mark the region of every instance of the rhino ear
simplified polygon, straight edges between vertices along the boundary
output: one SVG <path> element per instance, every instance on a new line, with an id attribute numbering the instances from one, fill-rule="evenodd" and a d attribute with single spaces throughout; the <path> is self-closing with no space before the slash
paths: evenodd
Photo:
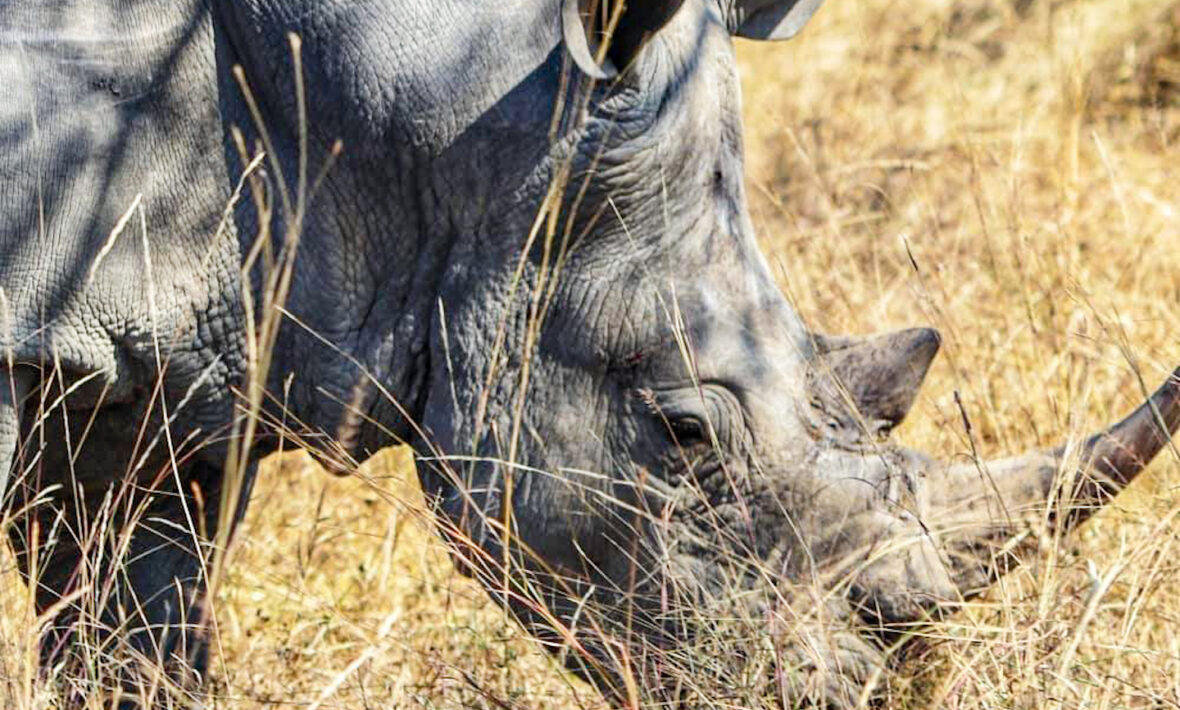
<path id="1" fill-rule="evenodd" d="M 659 31 L 684 4 L 684 0 L 562 0 L 562 28 L 564 43 L 573 60 L 584 73 L 594 79 L 611 79 L 629 66 L 647 41 Z M 600 49 L 605 44 L 606 48 L 604 60 L 599 64 Z"/>
<path id="2" fill-rule="evenodd" d="M 846 409 L 849 403 L 855 406 L 855 415 L 877 433 L 886 433 L 903 421 L 910 409 L 933 360 L 939 349 L 941 340 L 937 331 L 929 328 L 916 328 L 865 338 L 816 336 L 816 359 L 813 375 L 812 389 L 825 409 Z"/>
<path id="3" fill-rule="evenodd" d="M 759 40 L 783 40 L 790 39 L 798 33 L 820 6 L 823 0 L 733 0 L 733 21 L 731 25 L 736 36 Z"/>

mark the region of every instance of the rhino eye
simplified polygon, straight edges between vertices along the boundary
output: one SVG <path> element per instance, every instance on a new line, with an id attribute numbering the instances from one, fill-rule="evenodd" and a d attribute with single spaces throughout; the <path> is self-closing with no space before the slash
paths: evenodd
<path id="1" fill-rule="evenodd" d="M 693 416 L 683 416 L 670 419 L 668 425 L 673 437 L 678 444 L 685 447 L 705 442 L 706 438 L 706 430 L 701 420 Z"/>

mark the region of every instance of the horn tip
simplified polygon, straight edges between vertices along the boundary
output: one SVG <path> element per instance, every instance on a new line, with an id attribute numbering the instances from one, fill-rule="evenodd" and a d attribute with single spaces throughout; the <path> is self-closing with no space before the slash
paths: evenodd
<path id="1" fill-rule="evenodd" d="M 1174 419 L 1180 424 L 1180 367 L 1177 367 L 1170 375 L 1160 388 L 1155 397 L 1159 402 L 1158 406 L 1162 409 L 1166 408 L 1170 411 L 1161 411 L 1162 415 L 1170 422 Z M 1176 426 L 1172 426 L 1173 432 Z"/>
<path id="2" fill-rule="evenodd" d="M 893 342 L 902 342 L 909 355 L 909 359 L 914 365 L 919 375 L 924 376 L 940 351 L 942 344 L 942 338 L 938 330 L 928 327 L 916 327 L 897 333 L 898 338 Z"/>
<path id="3" fill-rule="evenodd" d="M 1152 396 L 1151 400 L 1157 407 L 1161 408 L 1161 412 L 1166 416 L 1167 412 L 1162 410 L 1174 408 L 1180 409 L 1180 367 L 1178 367 L 1167 377 L 1163 383 Z"/>
<path id="4" fill-rule="evenodd" d="M 937 329 L 929 327 L 914 328 L 916 336 L 915 340 L 925 349 L 930 349 L 933 353 L 937 353 L 941 349 L 942 343 L 942 337 L 940 333 Z"/>

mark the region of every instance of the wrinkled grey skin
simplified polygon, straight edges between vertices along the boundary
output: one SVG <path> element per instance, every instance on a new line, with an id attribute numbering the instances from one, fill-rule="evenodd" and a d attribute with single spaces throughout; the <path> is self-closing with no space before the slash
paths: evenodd
<path id="1" fill-rule="evenodd" d="M 310 176 L 320 173 L 337 139 L 345 146 L 308 210 L 287 309 L 300 323 L 286 322 L 274 352 L 272 414 L 312 442 L 336 436 L 356 459 L 396 439 L 413 442 L 426 490 L 468 571 L 497 586 L 507 481 L 511 480 L 513 559 L 521 563 L 564 625 L 580 613 L 565 595 L 602 602 L 608 634 L 626 626 L 630 610 L 639 642 L 673 653 L 703 623 L 670 611 L 669 596 L 718 613 L 738 608 L 773 625 L 777 604 L 801 589 L 829 589 L 822 617 L 790 628 L 788 682 L 804 701 L 852 704 L 883 663 L 882 634 L 941 612 L 982 589 L 1013 560 L 991 553 L 1023 529 L 1053 490 L 1064 452 L 1049 452 L 990 465 L 945 465 L 888 443 L 888 432 L 904 418 L 939 344 L 933 331 L 915 329 L 864 341 L 811 334 L 777 289 L 755 241 L 743 194 L 740 110 L 732 36 L 787 39 L 819 4 L 810 0 L 692 0 L 658 3 L 626 46 L 598 65 L 583 27 L 554 0 L 502 3 L 394 0 L 107 0 L 30 0 L 0 13 L 0 82 L 10 94 L 0 109 L 0 268 L 13 384 L 0 400 L 0 452 L 14 459 L 12 495 L 25 502 L 51 484 L 66 484 L 36 516 L 46 531 L 60 510 L 71 520 L 126 478 L 155 490 L 149 515 L 181 525 L 203 513 L 213 530 L 234 394 L 246 377 L 241 265 L 260 229 L 249 197 L 220 230 L 222 210 L 245 168 L 230 132 L 240 126 L 250 146 L 261 137 L 230 68 L 241 64 L 274 148 L 261 179 L 298 189 L 300 134 L 287 32 L 302 36 Z M 168 633 L 117 632 L 153 656 L 154 641 L 204 667 L 200 630 L 176 631 L 180 619 L 195 620 L 203 582 L 190 535 L 147 523 L 132 538 L 139 555 L 107 607 L 134 592 Z M 1175 381 L 1125 423 L 1085 443 L 1076 457 L 1100 482 L 1080 487 L 1079 501 L 1099 502 L 1129 481 L 1180 422 Z M 97 554 L 64 541 L 53 548 L 39 597 L 43 609 L 79 586 L 78 563 Z M 556 240 L 525 242 L 554 181 L 566 187 Z M 619 679 L 581 626 L 583 672 L 613 694 Z M 38 448 L 37 402 L 87 378 L 41 428 L 45 440 L 72 444 Z M 51 658 L 70 649 L 68 612 L 45 647 Z M 112 229 L 140 193 L 143 207 L 108 251 Z M 517 600 L 507 606 L 544 637 L 542 618 Z M 531 308 L 544 302 L 544 317 L 530 341 Z M 278 437 L 264 430 L 254 452 L 273 450 Z M 25 524 L 13 541 L 22 554 L 30 541 Z M 1049 521 L 1074 523 L 1086 513 L 1066 511 Z M 170 437 L 153 436 L 168 416 Z M 246 286 L 260 300 L 258 273 Z M 645 676 L 655 698 L 662 680 Z"/>

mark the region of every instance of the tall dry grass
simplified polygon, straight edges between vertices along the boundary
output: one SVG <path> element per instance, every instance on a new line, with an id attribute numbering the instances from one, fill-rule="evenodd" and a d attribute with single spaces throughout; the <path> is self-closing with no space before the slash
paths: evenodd
<path id="1" fill-rule="evenodd" d="M 929 324 L 943 331 L 945 350 L 901 436 L 906 443 L 948 458 L 970 450 L 954 392 L 973 421 L 974 444 L 986 455 L 1045 445 L 1095 428 L 1129 410 L 1180 358 L 1180 4 L 1173 0 L 924 0 L 915 3 L 829 1 L 801 38 L 784 45 L 741 45 L 749 188 L 762 243 L 786 292 L 812 326 L 831 333 Z M 601 698 L 549 659 L 473 582 L 457 575 L 428 523 L 406 451 L 388 451 L 371 460 L 351 479 L 327 477 L 303 453 L 271 458 L 263 469 L 215 606 L 217 636 L 210 702 L 223 708 L 602 708 Z M 929 631 L 886 690 L 894 707 L 1162 707 L 1180 704 L 1180 586 L 1176 569 L 1180 462 L 1167 452 L 1149 475 L 1071 539 L 1044 546 L 1037 561 L 998 584 L 987 599 Z M 30 595 L 6 556 L 0 593 L 0 686 L 12 707 L 52 708 L 54 701 L 37 675 Z"/>
<path id="2" fill-rule="evenodd" d="M 785 289 L 812 324 L 822 330 L 864 332 L 887 326 L 934 324 L 944 334 L 945 350 L 900 438 L 910 444 L 948 457 L 971 451 L 953 394 L 959 392 L 984 456 L 1041 446 L 1096 428 L 1129 410 L 1144 393 L 1180 360 L 1180 3 L 1130 0 L 1076 2 L 933 0 L 919 3 L 829 3 L 787 53 L 768 46 L 743 46 L 747 126 L 757 221 Z M 933 631 L 929 647 L 909 664 L 915 680 L 893 684 L 895 703 L 920 707 L 1169 706 L 1180 702 L 1180 636 L 1174 542 L 1178 461 L 1167 452 L 1150 473 L 1058 551 L 1048 545 L 1037 565 L 999 583 L 988 600 Z"/>

